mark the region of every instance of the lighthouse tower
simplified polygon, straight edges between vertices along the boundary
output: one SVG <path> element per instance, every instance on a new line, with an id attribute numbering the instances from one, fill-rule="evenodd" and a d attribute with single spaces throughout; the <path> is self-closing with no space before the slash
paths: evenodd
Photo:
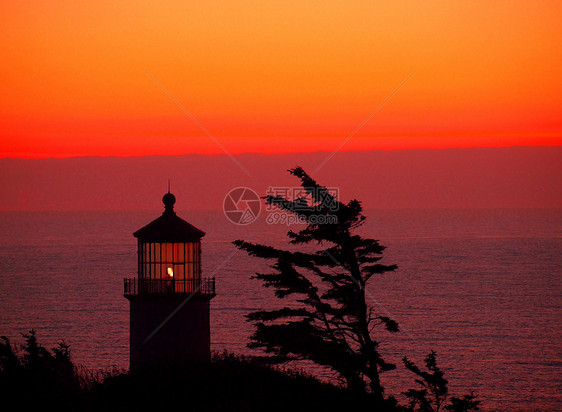
<path id="1" fill-rule="evenodd" d="M 162 215 L 133 234 L 138 240 L 138 277 L 124 279 L 124 296 L 130 301 L 130 367 L 132 371 L 144 365 L 158 363 L 175 363 L 183 361 L 208 361 L 210 357 L 210 301 L 215 295 L 215 283 L 214 278 L 201 279 L 201 239 L 205 233 L 176 215 L 174 210 L 175 196 L 169 192 L 163 196 L 164 210 Z"/>

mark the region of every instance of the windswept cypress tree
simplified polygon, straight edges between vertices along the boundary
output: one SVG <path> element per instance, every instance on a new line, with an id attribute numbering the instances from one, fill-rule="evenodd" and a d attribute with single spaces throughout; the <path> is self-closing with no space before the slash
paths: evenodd
<path id="1" fill-rule="evenodd" d="M 276 363 L 306 359 L 330 368 L 342 377 L 350 389 L 363 392 L 369 391 L 379 400 L 383 400 L 384 391 L 379 373 L 393 369 L 395 365 L 385 362 L 378 351 L 379 342 L 374 335 L 376 328 L 385 328 L 392 332 L 398 332 L 398 323 L 380 313 L 370 304 L 366 290 L 367 285 L 372 278 L 395 270 L 396 266 L 379 264 L 384 248 L 376 240 L 359 236 L 356 231 L 365 221 L 360 202 L 354 199 L 345 204 L 337 200 L 325 187 L 321 186 L 301 168 L 296 168 L 288 171 L 301 180 L 301 185 L 308 195 L 292 200 L 277 196 L 266 196 L 266 203 L 298 216 L 306 222 L 307 226 L 299 232 L 288 231 L 289 242 L 294 245 L 313 244 L 318 249 L 310 253 L 302 251 L 294 252 L 238 240 L 234 242 L 237 247 L 256 257 L 275 260 L 273 273 L 258 273 L 253 277 L 262 281 L 265 287 L 273 287 L 279 300 L 292 296 L 300 305 L 287 305 L 276 310 L 254 312 L 247 315 L 248 320 L 254 321 L 256 329 L 251 338 L 250 347 L 264 349 L 269 355 L 270 361 Z"/>

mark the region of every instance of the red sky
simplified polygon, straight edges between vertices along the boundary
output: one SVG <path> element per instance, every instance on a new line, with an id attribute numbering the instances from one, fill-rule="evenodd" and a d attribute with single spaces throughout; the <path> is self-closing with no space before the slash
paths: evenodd
<path id="1" fill-rule="evenodd" d="M 444 1 L 409 2 L 403 1 L 248 1 L 200 2 L 166 1 L 157 2 L 120 0 L 88 2 L 55 1 L 2 2 L 0 36 L 0 157 L 63 157 L 85 155 L 217 154 L 223 152 L 179 106 L 190 112 L 230 153 L 279 153 L 335 149 L 411 75 L 415 73 L 341 150 L 353 150 L 562 144 L 562 118 L 560 111 L 562 52 L 562 4 L 556 1 L 501 0 L 492 2 Z"/>
<path id="2" fill-rule="evenodd" d="M 235 187 L 249 187 L 265 197 L 269 187 L 294 187 L 299 182 L 285 170 L 300 164 L 310 174 L 326 160 L 326 152 L 278 155 L 240 155 L 236 158 L 249 172 L 248 176 L 226 155 L 207 156 L 203 155 L 128 157 L 90 157 L 59 159 L 0 159 L 0 211 L 15 210 L 150 210 L 158 212 L 162 209 L 161 199 L 167 188 L 168 178 L 178 201 L 178 210 L 221 210 L 225 196 Z M 366 209 L 424 209 L 447 208 L 453 209 L 502 208 L 562 208 L 562 182 L 561 175 L 562 146 L 556 147 L 531 147 L 342 152 L 335 156 L 313 176 L 322 184 L 338 188 L 340 200 L 360 199 Z"/>

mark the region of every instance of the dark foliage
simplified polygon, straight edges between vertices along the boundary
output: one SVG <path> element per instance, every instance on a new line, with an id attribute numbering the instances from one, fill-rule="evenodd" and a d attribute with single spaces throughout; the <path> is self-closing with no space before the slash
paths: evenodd
<path id="1" fill-rule="evenodd" d="M 15 348 L 7 337 L 1 337 L 0 348 L 0 396 L 5 402 L 11 400 L 28 408 L 33 408 L 67 410 L 73 410 L 79 408 L 83 393 L 80 375 L 71 360 L 70 347 L 63 341 L 50 351 L 46 349 L 38 343 L 35 331 L 31 330 L 28 334 L 23 335 L 25 342 L 20 348 Z"/>
<path id="2" fill-rule="evenodd" d="M 180 409 L 196 411 L 309 411 L 316 410 L 335 411 L 361 409 L 373 402 L 369 394 L 358 396 L 352 393 L 321 382 L 301 372 L 295 371 L 281 372 L 253 360 L 225 353 L 214 357 L 210 364 L 170 364 L 144 368 L 129 375 L 118 375 L 107 379 L 95 392 L 95 410 L 129 410 L 148 411 L 169 409 Z"/>
<path id="3" fill-rule="evenodd" d="M 25 344 L 17 351 L 6 337 L 0 344 L 0 410 L 115 411 L 154 411 L 167 410 L 210 411 L 310 411 L 314 410 L 335 411 L 364 409 L 373 402 L 372 395 L 353 393 L 326 383 L 322 383 L 300 371 L 292 370 L 284 371 L 276 370 L 257 361 L 225 353 L 215 355 L 210 363 L 159 364 L 145 367 L 130 374 L 120 370 L 102 371 L 91 373 L 76 368 L 72 363 L 68 346 L 63 343 L 49 352 L 38 343 L 34 331 L 25 336 Z"/>
<path id="4" fill-rule="evenodd" d="M 475 399 L 476 395 L 473 393 L 465 395 L 462 398 L 452 397 L 446 405 L 448 394 L 447 380 L 444 378 L 444 374 L 437 365 L 436 358 L 436 353 L 431 351 L 425 359 L 425 364 L 427 371 L 422 370 L 406 357 L 403 358 L 404 366 L 418 377 L 415 381 L 419 384 L 420 389 L 411 389 L 403 393 L 409 400 L 409 404 L 406 409 L 410 411 L 431 412 L 436 412 L 443 410 L 458 412 L 477 410 L 481 402 Z"/>
<path id="5" fill-rule="evenodd" d="M 327 189 L 315 182 L 302 168 L 298 167 L 288 171 L 299 179 L 307 195 L 293 200 L 271 196 L 266 197 L 267 204 L 273 205 L 306 221 L 307 226 L 299 232 L 289 231 L 288 236 L 292 245 L 313 244 L 318 248 L 315 252 L 307 253 L 303 251 L 292 252 L 238 240 L 234 242 L 237 247 L 256 257 L 275 260 L 273 273 L 256 273 L 255 278 L 261 280 L 265 286 L 274 288 L 276 297 L 283 299 L 290 296 L 301 305 L 297 308 L 286 306 L 274 311 L 259 311 L 251 313 L 246 317 L 256 326 L 249 347 L 265 349 L 271 362 L 282 363 L 293 360 L 307 359 L 333 370 L 345 381 L 349 389 L 358 392 L 369 392 L 382 403 L 384 391 L 380 381 L 380 373 L 394 369 L 395 365 L 385 362 L 378 350 L 379 343 L 373 336 L 374 328 L 384 328 L 392 332 L 398 332 L 398 324 L 393 320 L 379 313 L 368 303 L 366 287 L 371 278 L 396 270 L 396 265 L 386 265 L 379 263 L 384 249 L 377 240 L 361 237 L 355 230 L 362 225 L 365 219 L 360 202 L 353 200 L 345 204 L 337 200 Z"/>

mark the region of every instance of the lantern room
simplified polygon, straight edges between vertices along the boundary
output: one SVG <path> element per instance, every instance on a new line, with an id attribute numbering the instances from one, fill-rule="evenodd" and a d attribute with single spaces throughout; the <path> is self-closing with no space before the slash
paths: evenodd
<path id="1" fill-rule="evenodd" d="M 138 274 L 137 279 L 126 279 L 124 294 L 194 293 L 192 292 L 214 293 L 214 279 L 201 280 L 201 239 L 206 233 L 177 216 L 174 210 L 176 199 L 172 193 L 168 192 L 163 196 L 164 210 L 162 215 L 133 234 L 138 240 Z"/>

